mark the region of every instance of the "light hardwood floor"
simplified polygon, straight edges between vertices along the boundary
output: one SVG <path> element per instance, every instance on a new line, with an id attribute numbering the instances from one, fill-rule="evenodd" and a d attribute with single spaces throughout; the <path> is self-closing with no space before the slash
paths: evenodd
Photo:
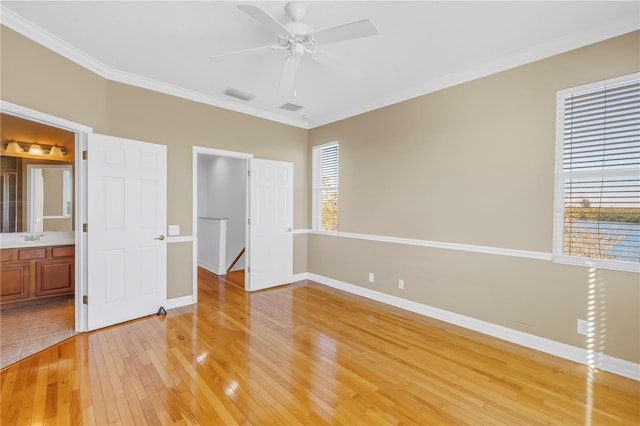
<path id="1" fill-rule="evenodd" d="M 172 310 L 164 317 L 153 316 L 90 333 L 82 334 L 1 370 L 1 424 L 6 425 L 39 424 L 200 424 L 204 425 L 241 424 L 272 425 L 291 424 L 487 424 L 638 425 L 640 421 L 640 383 L 607 373 L 591 371 L 586 367 L 319 285 L 310 281 L 249 294 L 241 290 L 239 273 L 229 274 L 226 279 L 199 271 L 199 304 Z"/>

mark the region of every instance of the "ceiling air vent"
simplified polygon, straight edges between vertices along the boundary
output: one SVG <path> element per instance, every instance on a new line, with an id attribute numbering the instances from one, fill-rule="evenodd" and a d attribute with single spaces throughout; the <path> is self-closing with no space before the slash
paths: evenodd
<path id="1" fill-rule="evenodd" d="M 293 112 L 297 111 L 305 107 L 291 103 L 286 103 L 284 104 L 279 106 L 278 108 Z"/>
<path id="2" fill-rule="evenodd" d="M 233 97 L 241 100 L 246 101 L 252 100 L 255 96 L 232 88 L 229 88 L 223 93 L 231 97 Z"/>

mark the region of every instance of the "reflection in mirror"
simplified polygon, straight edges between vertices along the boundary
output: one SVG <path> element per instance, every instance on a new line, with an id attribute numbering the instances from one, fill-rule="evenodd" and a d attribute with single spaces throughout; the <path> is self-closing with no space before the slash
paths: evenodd
<path id="1" fill-rule="evenodd" d="M 60 231 L 72 231 L 72 206 L 73 182 L 71 165 L 53 165 L 31 164 L 27 166 L 27 232 Z"/>
<path id="2" fill-rule="evenodd" d="M 0 112 L 0 233 L 6 234 L 10 233 L 74 231 L 74 189 L 75 133 Z M 35 144 L 42 148 L 41 154 L 31 149 Z"/>
<path id="3" fill-rule="evenodd" d="M 18 176 L 16 172 L 4 171 L 4 169 L 0 175 L 0 212 L 1 216 L 0 225 L 0 232 L 16 232 L 18 228 L 17 199 L 17 183 Z"/>

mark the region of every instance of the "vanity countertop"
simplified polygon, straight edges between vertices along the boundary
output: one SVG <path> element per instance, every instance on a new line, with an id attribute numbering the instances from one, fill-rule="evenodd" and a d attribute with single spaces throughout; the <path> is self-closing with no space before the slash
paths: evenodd
<path id="1" fill-rule="evenodd" d="M 0 234 L 0 249 L 20 248 L 39 247 L 50 246 L 71 245 L 75 245 L 75 236 L 73 232 L 47 232 L 45 233 L 30 233 Z M 36 237 L 39 239 L 27 241 L 25 237 Z"/>

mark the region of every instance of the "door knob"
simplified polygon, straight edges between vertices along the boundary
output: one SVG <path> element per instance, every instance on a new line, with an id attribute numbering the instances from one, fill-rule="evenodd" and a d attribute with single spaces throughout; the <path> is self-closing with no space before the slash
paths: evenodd
<path id="1" fill-rule="evenodd" d="M 292 228 L 290 227 L 289 227 L 286 232 L 292 232 Z"/>
<path id="2" fill-rule="evenodd" d="M 165 239 L 165 236 L 164 235 L 160 235 L 159 237 L 153 239 L 158 240 L 160 240 L 161 241 Z"/>

